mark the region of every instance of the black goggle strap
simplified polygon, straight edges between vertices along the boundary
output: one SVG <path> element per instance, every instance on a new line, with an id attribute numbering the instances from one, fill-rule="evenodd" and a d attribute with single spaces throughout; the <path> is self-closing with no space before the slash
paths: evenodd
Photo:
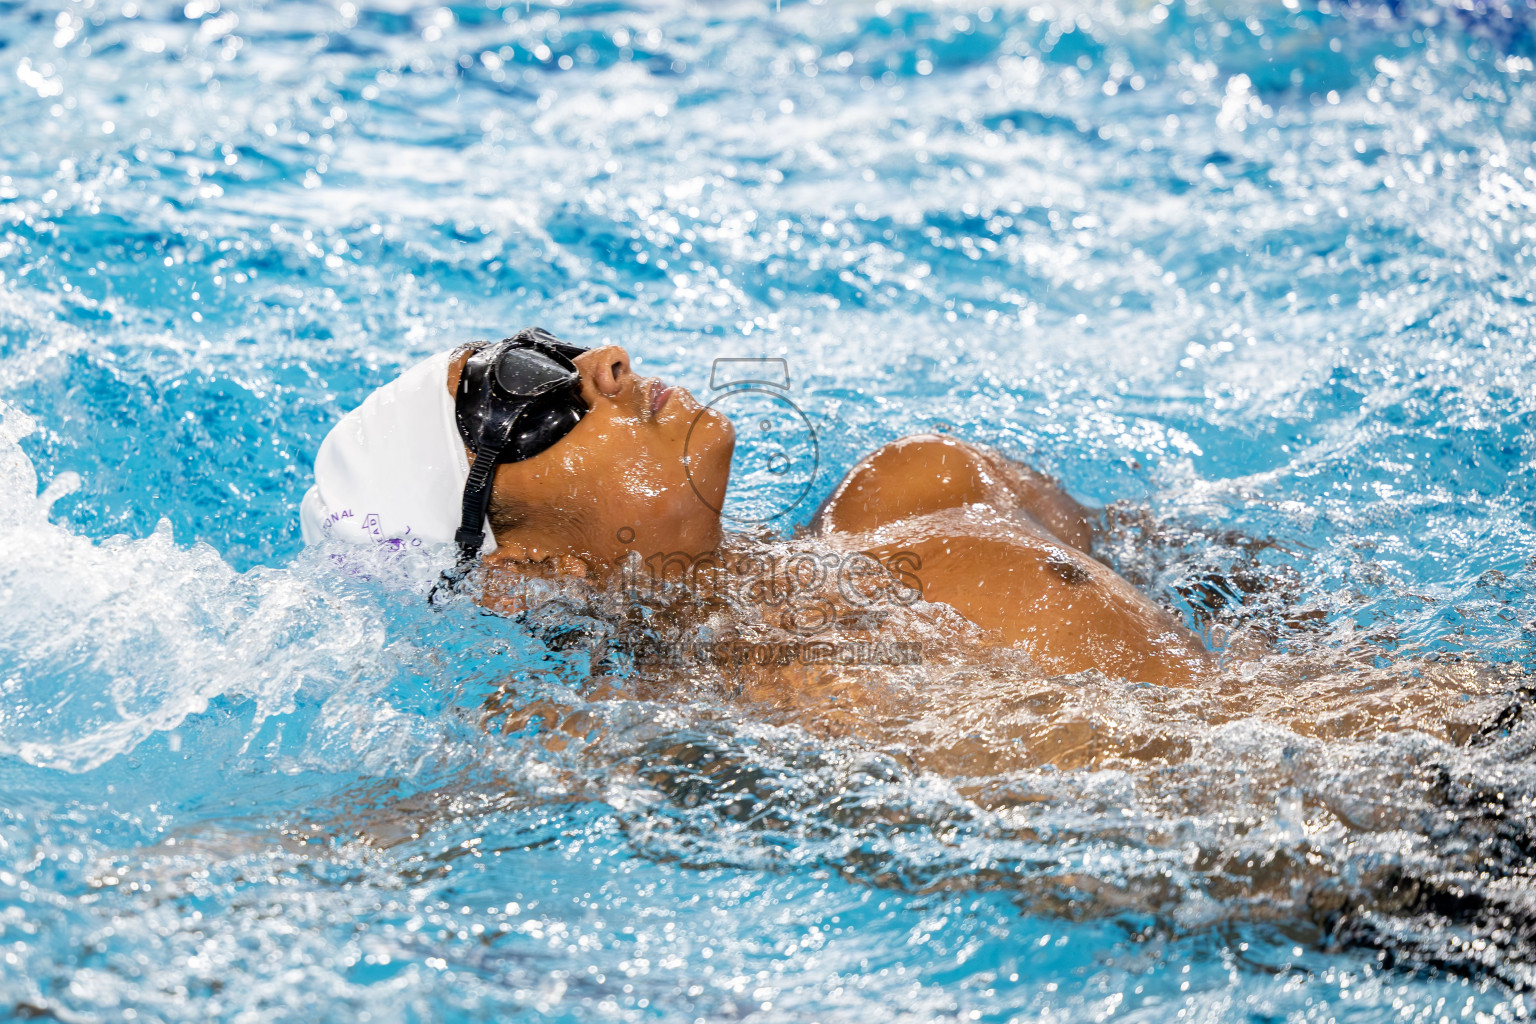
<path id="1" fill-rule="evenodd" d="M 442 581 L 452 587 L 462 581 L 474 567 L 484 542 L 484 530 L 500 454 L 509 441 L 518 417 L 514 416 L 507 421 L 506 428 L 499 436 L 481 439 L 471 453 L 471 465 L 464 489 L 461 510 L 461 523 L 455 534 L 455 541 L 459 549 L 459 558 L 452 568 L 444 571 Z M 435 597 L 438 587 L 434 585 L 432 597 Z"/>
<path id="2" fill-rule="evenodd" d="M 461 561 L 475 558 L 483 545 L 485 523 L 492 492 L 495 470 L 502 445 L 483 443 L 473 451 L 473 459 L 463 494 L 461 522 L 454 538 L 459 547 Z"/>

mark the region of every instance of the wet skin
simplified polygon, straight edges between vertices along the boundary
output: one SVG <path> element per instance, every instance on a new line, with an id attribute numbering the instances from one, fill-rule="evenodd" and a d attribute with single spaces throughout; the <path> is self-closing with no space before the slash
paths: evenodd
<path id="1" fill-rule="evenodd" d="M 590 410 L 564 439 L 533 458 L 497 467 L 492 504 L 492 524 L 499 548 L 484 560 L 491 567 L 557 559 L 566 570 L 600 578 L 629 552 L 681 552 L 696 557 L 717 549 L 721 541 L 720 520 L 705 501 L 718 508 L 724 499 L 735 435 L 728 418 L 702 407 L 687 390 L 632 372 L 627 352 L 619 346 L 608 346 L 587 351 L 574 361 L 581 374 L 582 397 Z M 468 350 L 452 361 L 446 386 L 455 393 Z M 514 508 L 526 513 L 499 524 L 497 508 Z"/>
<path id="2" fill-rule="evenodd" d="M 1023 648 L 1042 671 L 1055 675 L 1097 668 L 1108 675 L 1161 684 L 1187 684 L 1203 677 L 1212 659 L 1199 639 L 1112 570 L 1087 554 L 1093 535 L 1083 509 L 1049 479 L 983 448 L 938 436 L 917 436 L 886 445 L 857 464 L 816 514 L 812 530 L 836 549 L 865 552 L 882 561 L 901 551 L 916 554 L 923 599 L 947 604 L 988 633 L 994 644 Z M 601 581 L 629 552 L 702 555 L 720 547 L 720 514 L 735 436 L 725 417 L 703 409 L 688 391 L 633 373 L 625 349 L 607 345 L 576 358 L 589 411 L 568 436 L 535 458 L 498 467 L 491 516 L 499 549 L 485 559 L 489 568 L 515 570 L 534 562 Z M 454 391 L 467 351 L 452 363 L 447 386 Z M 517 507 L 526 514 L 497 519 L 496 507 Z"/>
<path id="3" fill-rule="evenodd" d="M 1087 554 L 1093 535 L 1084 509 L 1046 477 L 986 449 L 946 437 L 923 435 L 902 439 L 872 453 L 851 470 L 817 513 L 812 526 L 835 547 L 860 550 L 885 563 L 898 552 L 914 553 L 921 562 L 910 572 L 920 583 L 925 600 L 945 603 L 1007 644 L 1025 649 L 1039 668 L 1053 675 L 1097 669 L 1108 675 L 1168 685 L 1188 684 L 1204 675 L 1213 662 L 1201 640 L 1114 571 Z"/>

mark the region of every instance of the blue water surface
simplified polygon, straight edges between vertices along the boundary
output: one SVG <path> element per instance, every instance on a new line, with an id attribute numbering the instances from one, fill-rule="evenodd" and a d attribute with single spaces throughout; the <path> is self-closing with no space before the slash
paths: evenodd
<path id="1" fill-rule="evenodd" d="M 586 646 L 552 642 L 549 625 L 611 628 L 578 608 L 520 622 L 447 606 L 303 551 L 296 514 L 320 439 L 371 390 L 429 352 L 537 322 L 577 342 L 625 344 L 640 368 L 708 395 L 715 357 L 782 357 L 819 446 L 811 490 L 773 529 L 803 524 L 843 471 L 878 444 L 925 429 L 990 443 L 1059 477 L 1077 497 L 1183 533 L 1177 544 L 1114 530 L 1104 557 L 1179 610 L 1230 530 L 1277 542 L 1262 557 L 1316 624 L 1307 657 L 1350 656 L 1356 665 L 1530 666 L 1536 580 L 1536 8 L 1529 0 L 824 2 L 308 3 L 291 0 L 0 0 L 0 1018 L 75 1021 L 1026 1021 L 1480 1021 L 1523 1018 L 1536 968 L 1536 905 L 1522 878 L 1536 845 L 1534 744 L 1519 731 L 1474 749 L 1422 731 L 1335 741 L 1255 719 L 1179 726 L 1186 757 L 1067 770 L 1045 766 L 955 778 L 873 744 L 835 743 L 711 697 L 629 702 L 588 754 L 483 727 L 480 706 L 496 688 L 574 708 L 595 670 Z M 730 498 L 751 519 L 754 481 L 744 477 Z"/>

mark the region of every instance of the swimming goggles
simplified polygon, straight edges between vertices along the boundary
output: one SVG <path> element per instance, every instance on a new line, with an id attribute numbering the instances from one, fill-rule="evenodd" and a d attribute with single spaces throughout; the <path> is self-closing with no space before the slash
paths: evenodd
<path id="1" fill-rule="evenodd" d="M 454 537 L 460 551 L 459 570 L 464 571 L 477 558 L 484 539 L 484 529 L 497 465 L 525 460 L 545 451 L 569 433 L 589 409 L 581 398 L 581 375 L 572 360 L 588 349 L 565 344 L 543 329 L 532 326 L 500 342 L 479 345 L 464 365 L 455 397 L 456 419 L 460 433 L 471 454 L 471 467 L 463 491 L 461 523 Z"/>

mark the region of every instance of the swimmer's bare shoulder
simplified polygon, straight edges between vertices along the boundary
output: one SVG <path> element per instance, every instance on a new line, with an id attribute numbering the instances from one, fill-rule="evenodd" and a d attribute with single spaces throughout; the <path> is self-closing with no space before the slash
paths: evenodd
<path id="1" fill-rule="evenodd" d="M 1187 685 L 1204 677 L 1213 660 L 1200 639 L 1107 566 L 1087 554 L 1093 535 L 1086 510 L 1046 477 L 986 449 L 945 437 L 922 435 L 885 446 L 857 464 L 817 513 L 814 529 L 836 547 L 862 551 L 885 563 L 903 552 L 916 559 L 909 574 L 920 584 L 924 600 L 945 603 L 1007 645 L 1023 647 L 1042 670 L 1055 674 L 1095 668 L 1113 676 L 1167 685 Z"/>
<path id="2" fill-rule="evenodd" d="M 946 436 L 920 433 L 880 447 L 853 467 L 823 504 L 813 519 L 813 529 L 821 535 L 861 533 L 887 524 L 969 505 L 985 505 L 1010 511 L 1062 543 L 1084 552 L 1091 548 L 1094 533 L 1089 510 L 1072 498 L 1057 482 L 1030 467 L 990 449 Z"/>

